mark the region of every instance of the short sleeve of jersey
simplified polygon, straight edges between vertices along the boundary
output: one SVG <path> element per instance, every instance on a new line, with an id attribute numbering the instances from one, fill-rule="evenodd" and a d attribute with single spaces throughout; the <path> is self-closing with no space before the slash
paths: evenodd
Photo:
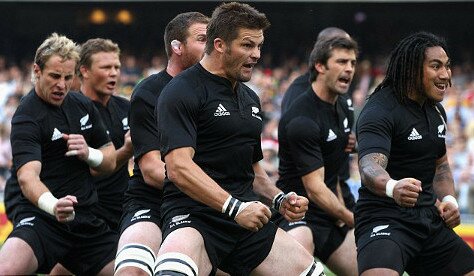
<path id="1" fill-rule="evenodd" d="M 447 125 L 446 124 L 447 120 L 447 116 L 446 112 L 444 108 L 440 103 L 436 103 L 436 109 L 440 114 L 443 120 L 442 120 L 445 125 L 446 130 L 447 129 Z M 439 158 L 443 157 L 446 153 L 447 152 L 446 148 L 446 144 L 444 142 L 444 147 L 440 152 L 438 156 L 438 158 Z"/>
<path id="2" fill-rule="evenodd" d="M 263 154 L 261 146 L 261 143 L 256 143 L 253 154 L 253 163 L 256 163 L 263 159 Z M 253 90 L 251 94 L 250 94 L 253 100 L 257 104 L 259 109 L 259 113 L 257 114 L 261 119 L 263 115 L 263 114 L 260 102 L 260 99 L 257 94 L 256 94 Z"/>
<path id="3" fill-rule="evenodd" d="M 18 170 L 22 166 L 27 163 L 34 160 L 41 161 L 42 158 L 41 153 L 41 133 L 40 129 L 39 124 L 30 117 L 26 115 L 18 114 L 12 118 L 11 138 L 13 161 L 14 167 Z"/>
<path id="4" fill-rule="evenodd" d="M 134 156 L 137 160 L 149 151 L 156 150 L 160 150 L 159 145 L 159 137 L 154 113 L 155 103 L 148 102 L 145 98 L 138 96 L 131 101 L 130 118 L 130 128 L 134 151 Z M 136 91 L 137 94 L 146 94 L 141 92 L 144 90 Z"/>
<path id="5" fill-rule="evenodd" d="M 192 87 L 185 79 L 178 76 L 173 79 L 164 89 L 159 97 L 155 110 L 157 121 L 160 140 L 160 150 L 163 158 L 172 150 L 184 147 L 191 147 L 196 148 L 196 141 L 197 135 L 196 122 L 200 105 L 199 96 L 196 90 L 196 87 Z"/>
<path id="6" fill-rule="evenodd" d="M 381 153 L 388 157 L 389 157 L 391 148 L 391 139 L 393 127 L 393 120 L 389 113 L 381 106 L 368 103 L 362 111 L 358 119 L 357 126 L 357 136 L 359 159 L 368 154 L 373 153 Z"/>
<path id="7" fill-rule="evenodd" d="M 310 119 L 301 116 L 295 118 L 289 122 L 286 129 L 288 142 L 290 146 L 292 158 L 299 174 L 303 176 L 324 166 L 324 161 L 322 155 L 321 146 L 319 141 L 320 133 L 320 128 L 317 123 Z"/>

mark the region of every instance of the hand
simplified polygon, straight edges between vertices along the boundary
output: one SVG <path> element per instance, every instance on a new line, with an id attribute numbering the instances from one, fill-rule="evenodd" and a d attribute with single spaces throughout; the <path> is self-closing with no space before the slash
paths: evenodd
<path id="1" fill-rule="evenodd" d="M 67 196 L 60 198 L 58 202 L 56 204 L 54 208 L 54 210 L 55 216 L 58 222 L 69 222 L 73 220 L 75 215 L 74 208 L 74 204 L 75 206 L 78 202 L 76 196 L 67 195 Z"/>
<path id="2" fill-rule="evenodd" d="M 236 215 L 235 220 L 239 225 L 251 231 L 256 232 L 266 224 L 268 223 L 271 217 L 271 212 L 269 208 L 261 202 L 256 201 L 254 202 L 242 202 L 243 207 L 242 211 L 241 211 Z"/>
<path id="3" fill-rule="evenodd" d="M 89 155 L 89 149 L 87 144 L 83 136 L 79 134 L 63 134 L 63 138 L 67 141 L 68 150 L 65 155 L 66 156 L 77 156 L 80 160 L 85 161 L 88 159 Z"/>
<path id="4" fill-rule="evenodd" d="M 437 207 L 440 215 L 448 227 L 453 228 L 459 225 L 460 223 L 460 215 L 459 210 L 453 203 L 449 202 L 441 202 Z"/>
<path id="5" fill-rule="evenodd" d="M 348 137 L 348 142 L 346 146 L 344 151 L 347 153 L 350 153 L 354 151 L 356 143 L 356 138 L 355 134 L 351 132 Z"/>
<path id="6" fill-rule="evenodd" d="M 405 178 L 400 180 L 395 184 L 393 192 L 393 198 L 397 204 L 403 207 L 414 207 L 417 201 L 419 194 L 422 190 L 421 185 L 421 181 L 413 178 Z"/>
<path id="7" fill-rule="evenodd" d="M 303 219 L 308 209 L 309 200 L 306 197 L 300 196 L 295 193 L 289 193 L 287 197 L 283 200 L 279 211 L 282 216 L 287 220 L 291 222 L 296 221 Z"/>

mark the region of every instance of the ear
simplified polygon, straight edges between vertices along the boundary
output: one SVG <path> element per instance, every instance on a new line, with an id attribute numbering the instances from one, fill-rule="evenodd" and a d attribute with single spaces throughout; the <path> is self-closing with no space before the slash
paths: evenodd
<path id="1" fill-rule="evenodd" d="M 324 64 L 320 63 L 316 63 L 314 66 L 316 71 L 320 74 L 324 71 L 325 67 Z"/>
<path id="2" fill-rule="evenodd" d="M 80 72 L 83 77 L 84 78 L 88 78 L 88 73 L 89 71 L 87 67 L 83 65 L 81 65 L 79 69 Z"/>
<path id="3" fill-rule="evenodd" d="M 176 55 L 180 55 L 182 54 L 181 47 L 181 42 L 175 39 L 176 40 L 172 40 L 170 44 L 171 44 L 171 47 L 174 53 L 178 54 Z"/>
<path id="4" fill-rule="evenodd" d="M 41 70 L 39 66 L 35 63 L 33 65 L 33 72 L 36 79 L 38 78 L 41 73 Z"/>
<path id="5" fill-rule="evenodd" d="M 215 40 L 214 38 L 214 48 L 217 52 L 222 53 L 225 51 L 226 47 L 226 45 L 224 41 L 220 38 L 216 38 Z"/>

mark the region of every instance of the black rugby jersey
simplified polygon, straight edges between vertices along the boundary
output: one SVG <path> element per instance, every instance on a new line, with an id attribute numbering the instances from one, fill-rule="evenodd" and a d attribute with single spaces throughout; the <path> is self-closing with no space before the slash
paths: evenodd
<path id="1" fill-rule="evenodd" d="M 296 98 L 302 94 L 309 88 L 311 87 L 311 83 L 309 79 L 310 75 L 309 71 L 304 74 L 296 78 L 290 85 L 286 91 L 283 97 L 281 104 L 281 113 L 284 114 L 289 108 Z"/>
<path id="2" fill-rule="evenodd" d="M 98 110 L 102 120 L 105 125 L 109 135 L 116 149 L 121 148 L 124 144 L 124 136 L 129 129 L 128 114 L 130 107 L 130 103 L 127 99 L 112 95 L 105 107 L 99 102 L 93 101 Z M 126 189 L 129 177 L 128 166 L 128 162 L 111 175 L 94 177 L 94 181 L 96 185 L 99 199 L 99 204 L 110 210 L 113 210 L 116 214 L 121 213 L 122 207 L 123 196 Z"/>
<path id="3" fill-rule="evenodd" d="M 418 198 L 417 205 L 426 206 L 435 204 L 436 196 L 433 191 L 432 182 L 436 168 L 435 161 L 446 154 L 445 136 L 446 132 L 446 115 L 443 107 L 438 102 L 435 106 L 427 102 L 421 106 L 417 103 L 410 100 L 405 104 L 400 104 L 396 98 L 392 89 L 384 88 L 371 96 L 362 111 L 357 123 L 357 138 L 359 145 L 359 159 L 370 153 L 381 153 L 388 157 L 387 171 L 392 179 L 398 180 L 409 177 L 416 178 L 422 182 L 422 191 Z M 369 191 L 363 184 L 359 192 L 359 200 L 358 205 L 375 201 L 385 202 L 389 204 L 396 204 L 392 198 L 378 196 Z"/>
<path id="4" fill-rule="evenodd" d="M 340 172 L 346 169 L 344 165 L 348 162 L 349 155 L 344 150 L 347 144 L 352 124 L 347 98 L 339 96 L 335 105 L 322 100 L 314 93 L 313 89 L 309 88 L 297 98 L 280 120 L 278 132 L 279 140 L 279 156 L 280 160 L 279 169 L 280 178 L 277 182 L 277 186 L 285 192 L 294 191 L 301 195 L 307 196 L 301 177 L 324 166 L 324 182 L 333 193 L 337 194 L 336 186 Z M 310 201 L 310 207 L 316 208 L 319 214 L 325 213 L 314 203 Z"/>
<path id="5" fill-rule="evenodd" d="M 32 90 L 23 98 L 12 119 L 11 143 L 12 143 L 13 162 L 12 175 L 8 182 L 9 187 L 6 196 L 7 205 L 16 212 L 24 210 L 40 210 L 23 196 L 16 177 L 16 170 L 30 161 L 40 161 L 42 165 L 40 178 L 55 197 L 60 198 L 70 194 L 77 197 L 78 203 L 75 207 L 90 206 L 97 202 L 97 196 L 87 163 L 74 156 L 66 157 L 67 143 L 62 137 L 62 133 L 69 134 L 79 134 L 83 135 L 88 145 L 97 149 L 111 141 L 97 110 L 91 100 L 80 93 L 74 92 L 69 92 L 60 107 L 53 106 L 45 102 Z"/>
<path id="6" fill-rule="evenodd" d="M 259 99 L 255 92 L 245 85 L 238 81 L 234 91 L 230 81 L 225 78 L 212 74 L 203 68 L 201 64 L 197 64 L 175 77 L 164 89 L 158 101 L 157 112 L 158 127 L 160 136 L 162 159 L 173 149 L 184 147 L 193 147 L 195 151 L 193 161 L 224 189 L 237 198 L 244 201 L 249 201 L 258 199 L 252 188 L 254 173 L 252 165 L 262 159 L 261 140 L 262 123 L 261 110 Z M 166 177 L 164 187 L 164 198 L 163 207 L 170 207 L 182 205 L 186 206 L 199 204 L 184 194 Z M 180 200 L 173 200 L 166 202 L 168 197 L 180 198 Z"/>
<path id="7" fill-rule="evenodd" d="M 130 121 L 131 136 L 133 145 L 135 162 L 132 176 L 129 183 L 125 198 L 128 200 L 131 198 L 138 197 L 156 205 L 160 206 L 162 191 L 151 186 L 145 183 L 143 176 L 138 164 L 141 157 L 147 153 L 154 150 L 160 150 L 159 145 L 159 138 L 154 111 L 157 100 L 162 91 L 165 86 L 173 77 L 164 70 L 160 72 L 152 75 L 143 80 L 135 87 L 131 98 Z"/>

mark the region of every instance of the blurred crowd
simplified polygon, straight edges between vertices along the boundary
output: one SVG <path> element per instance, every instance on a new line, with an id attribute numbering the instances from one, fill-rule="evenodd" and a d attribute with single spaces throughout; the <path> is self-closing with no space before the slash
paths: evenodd
<path id="1" fill-rule="evenodd" d="M 448 128 L 446 140 L 448 149 L 448 155 L 455 181 L 457 195 L 461 213 L 467 213 L 474 214 L 474 69 L 470 62 L 455 64 L 452 69 L 453 75 L 452 84 L 443 102 L 448 118 Z M 262 162 L 265 169 L 273 180 L 278 179 L 278 146 L 277 135 L 281 101 L 286 90 L 294 79 L 307 71 L 307 65 L 304 59 L 294 58 L 289 58 L 282 64 L 278 66 L 271 65 L 271 56 L 264 56 L 254 72 L 251 80 L 248 84 L 260 96 L 265 125 L 262 135 L 262 147 L 264 155 Z M 5 183 L 9 175 L 9 169 L 11 165 L 11 150 L 9 138 L 12 116 L 22 96 L 32 89 L 31 76 L 32 63 L 28 62 L 15 63 L 4 56 L 0 56 L 0 201 Z M 384 58 L 378 58 L 373 60 L 363 59 L 358 61 L 356 73 L 349 92 L 352 98 L 356 118 L 363 107 L 366 99 L 378 84 L 382 81 L 386 64 Z M 166 64 L 166 56 L 155 56 L 148 60 L 139 60 L 134 55 L 123 54 L 121 58 L 122 65 L 120 83 L 117 94 L 129 98 L 134 87 L 140 80 L 165 68 Z M 356 196 L 360 181 L 357 165 L 357 155 L 353 154 L 351 158 L 351 178 L 348 182 Z M 80 89 L 76 84 L 75 90 Z"/>

